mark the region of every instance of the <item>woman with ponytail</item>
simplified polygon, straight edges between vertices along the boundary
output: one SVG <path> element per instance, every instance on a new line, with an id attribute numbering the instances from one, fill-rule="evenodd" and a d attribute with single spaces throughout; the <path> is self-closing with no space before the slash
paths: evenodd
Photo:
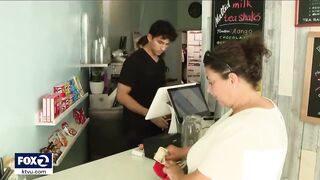
<path id="1" fill-rule="evenodd" d="M 275 103 L 270 99 L 260 96 L 256 91 L 258 84 L 262 76 L 262 63 L 264 56 L 269 57 L 270 53 L 265 47 L 261 35 L 255 35 L 240 41 L 229 41 L 217 47 L 211 52 L 205 52 L 204 61 L 208 83 L 208 92 L 222 105 L 230 108 L 230 110 L 211 126 L 203 137 L 191 147 L 179 148 L 171 145 L 167 147 L 168 153 L 166 157 L 166 164 L 164 171 L 171 180 L 182 180 L 186 179 L 199 180 L 280 180 L 287 151 L 287 134 L 284 120 L 281 113 Z M 188 169 L 188 174 L 184 174 L 174 161 L 186 158 Z"/>

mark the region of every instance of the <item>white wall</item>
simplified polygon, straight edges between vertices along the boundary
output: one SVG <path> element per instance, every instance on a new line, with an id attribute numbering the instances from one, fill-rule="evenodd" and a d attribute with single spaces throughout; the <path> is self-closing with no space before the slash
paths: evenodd
<path id="1" fill-rule="evenodd" d="M 189 5 L 193 2 L 200 2 L 201 4 L 201 0 L 178 0 L 177 3 L 177 29 L 180 30 L 201 30 L 201 16 L 197 18 L 192 18 L 190 15 L 189 17 L 188 11 Z M 205 9 L 210 7 L 204 6 L 202 6 L 202 14 L 207 13 L 204 11 L 206 11 Z M 204 0 L 204 3 L 212 3 L 210 2 L 205 2 Z"/>
<path id="2" fill-rule="evenodd" d="M 54 85 L 67 81 L 73 76 L 80 73 L 80 69 L 75 66 L 80 63 L 80 17 L 82 12 L 88 12 L 92 25 L 93 30 L 100 21 L 98 3 L 93 1 L 39 1 L 35 2 L 19 1 L 12 1 L 6 2 L 0 1 L 0 25 L 1 29 L 0 40 L 1 84 L 0 97 L 1 101 L 0 108 L 0 156 L 7 155 L 13 156 L 15 152 L 38 152 L 41 147 L 47 145 L 48 137 L 54 129 L 59 128 L 60 124 L 53 128 L 49 127 L 39 127 L 35 126 L 36 115 L 40 108 L 40 100 L 41 96 L 48 93 L 52 93 Z M 84 158 L 85 154 L 76 154 L 80 158 Z M 84 78 L 86 74 L 80 74 Z"/>
<path id="3" fill-rule="evenodd" d="M 108 40 L 108 43 L 111 49 L 111 50 L 115 50 L 119 48 L 119 44 L 120 36 L 127 36 L 127 49 L 131 50 L 133 48 L 132 39 L 132 32 L 141 30 L 139 28 L 141 9 L 141 1 L 128 1 L 124 0 L 122 1 L 103 1 L 103 19 L 104 33 Z"/>

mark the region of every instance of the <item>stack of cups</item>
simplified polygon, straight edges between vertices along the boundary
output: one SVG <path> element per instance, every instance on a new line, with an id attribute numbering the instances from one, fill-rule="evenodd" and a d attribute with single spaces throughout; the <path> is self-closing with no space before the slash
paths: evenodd
<path id="1" fill-rule="evenodd" d="M 99 52 L 98 63 L 103 64 L 104 62 L 104 58 L 103 60 L 104 56 L 102 55 L 104 55 L 104 51 L 105 45 L 104 46 L 105 42 L 105 41 L 104 39 L 103 41 L 104 37 L 100 38 L 99 39 Z"/>
<path id="2" fill-rule="evenodd" d="M 99 59 L 98 55 L 100 54 L 98 53 L 99 47 L 99 42 L 98 40 L 94 40 L 93 42 L 92 51 L 92 60 L 93 62 L 91 63 L 97 64 L 99 60 L 97 59 Z"/>
<path id="3" fill-rule="evenodd" d="M 90 63 L 89 62 L 89 57 L 88 40 L 88 33 L 89 21 L 88 16 L 86 13 L 81 16 L 81 63 L 86 64 Z"/>
<path id="4" fill-rule="evenodd" d="M 101 37 L 96 40 L 95 39 L 93 43 L 93 47 L 92 49 L 93 55 L 92 60 L 93 58 L 93 63 L 97 64 L 101 64 L 105 63 L 104 60 L 104 55 L 106 47 L 106 41 L 105 37 Z"/>

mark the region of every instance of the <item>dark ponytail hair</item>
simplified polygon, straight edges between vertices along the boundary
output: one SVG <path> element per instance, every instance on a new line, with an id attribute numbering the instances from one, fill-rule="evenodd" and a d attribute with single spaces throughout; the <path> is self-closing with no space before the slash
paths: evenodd
<path id="1" fill-rule="evenodd" d="M 205 54 L 204 61 L 205 66 L 221 74 L 224 79 L 227 79 L 230 72 L 236 73 L 239 76 L 243 77 L 248 82 L 255 88 L 257 87 L 258 83 L 262 77 L 262 63 L 264 55 L 265 56 L 270 58 L 271 52 L 265 47 L 262 36 L 259 32 L 259 34 L 254 34 L 250 36 L 243 40 L 237 41 L 228 41 L 225 43 L 214 48 L 212 53 L 208 52 Z"/>

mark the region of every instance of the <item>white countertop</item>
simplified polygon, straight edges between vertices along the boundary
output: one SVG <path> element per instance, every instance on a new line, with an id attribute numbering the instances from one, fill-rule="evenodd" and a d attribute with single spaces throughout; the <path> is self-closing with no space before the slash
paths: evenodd
<path id="1" fill-rule="evenodd" d="M 135 156 L 131 154 L 132 149 L 110 156 L 78 166 L 68 169 L 49 175 L 37 179 L 46 180 L 74 180 L 72 179 L 79 180 L 128 180 L 126 179 L 135 180 L 158 180 L 162 179 L 155 175 L 153 170 L 153 166 L 155 161 L 144 157 Z"/>

